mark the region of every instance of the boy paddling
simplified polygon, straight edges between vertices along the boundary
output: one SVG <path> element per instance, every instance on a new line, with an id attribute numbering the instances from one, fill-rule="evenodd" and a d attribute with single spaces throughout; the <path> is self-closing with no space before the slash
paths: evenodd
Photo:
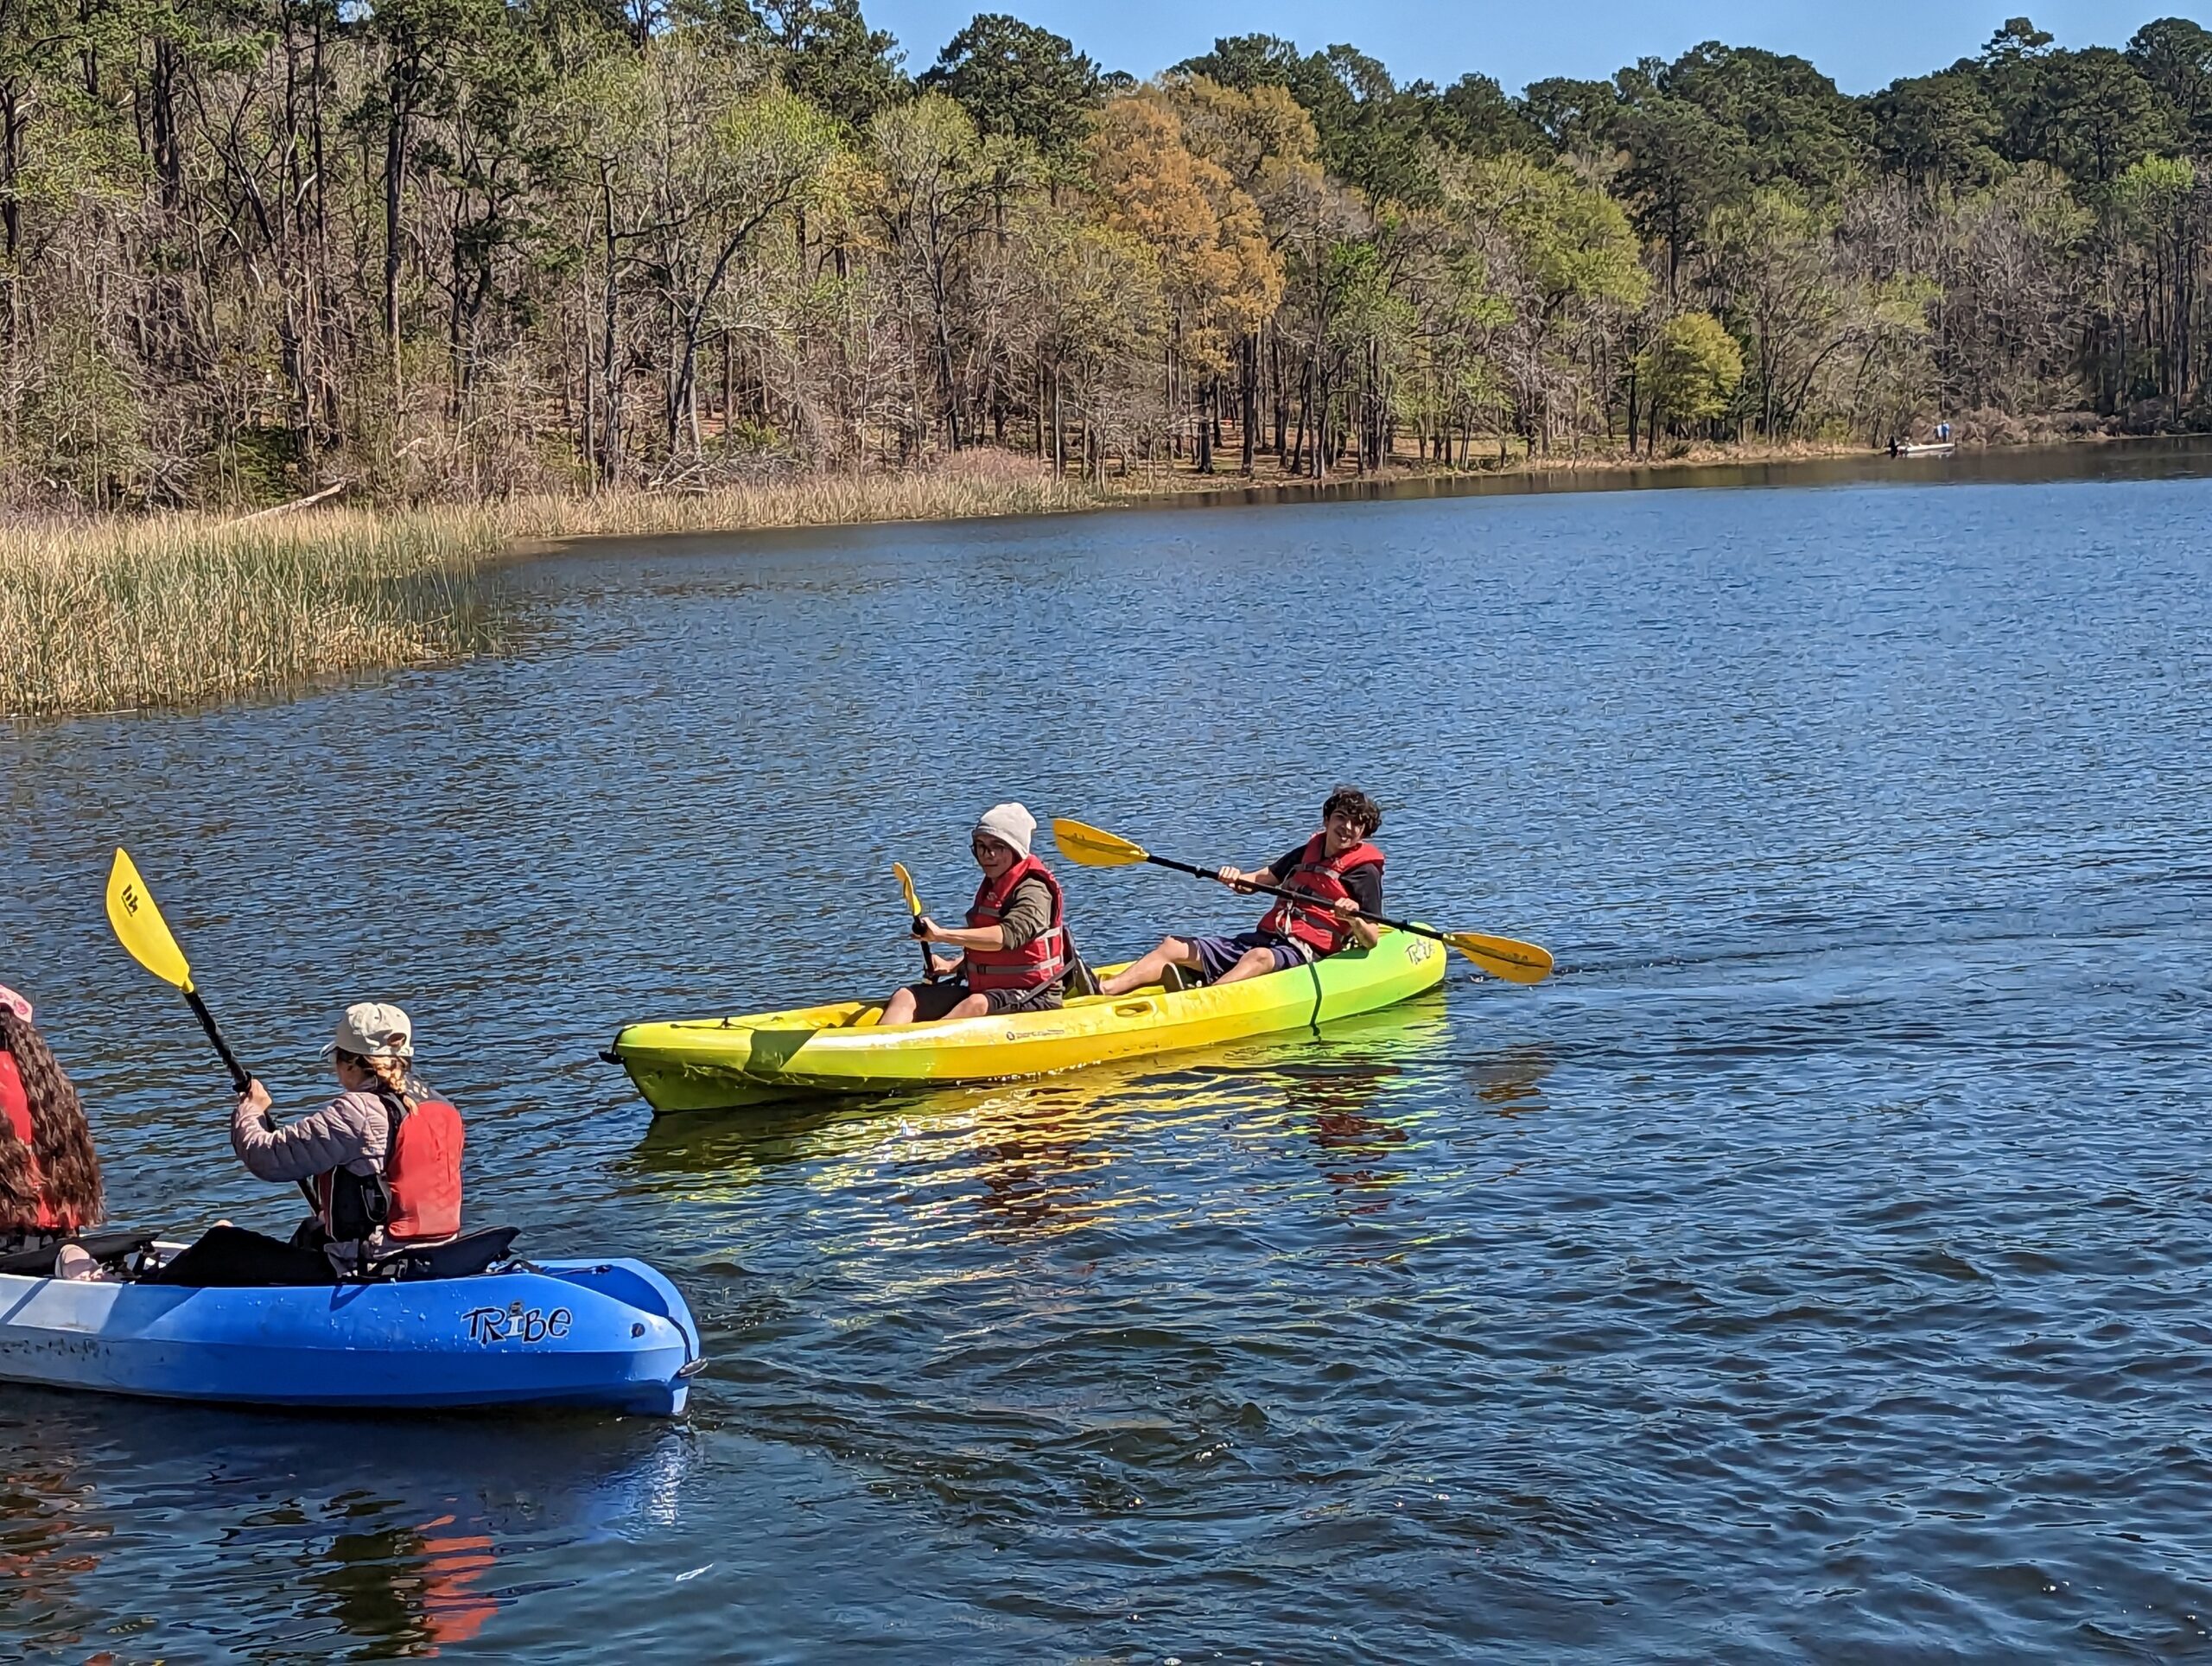
<path id="1" fill-rule="evenodd" d="M 1340 785 L 1322 806 L 1322 827 L 1300 848 L 1287 852 L 1263 868 L 1247 872 L 1225 865 L 1212 877 L 1247 894 L 1255 884 L 1272 885 L 1302 893 L 1300 901 L 1279 900 L 1253 931 L 1233 936 L 1168 936 L 1150 953 L 1100 983 L 1100 993 L 1115 996 L 1158 982 L 1169 964 L 1194 970 L 1208 984 L 1229 983 L 1318 960 L 1353 943 L 1371 949 L 1381 933 L 1362 915 L 1381 912 L 1384 854 L 1369 841 L 1380 826 L 1381 811 L 1363 792 Z"/>

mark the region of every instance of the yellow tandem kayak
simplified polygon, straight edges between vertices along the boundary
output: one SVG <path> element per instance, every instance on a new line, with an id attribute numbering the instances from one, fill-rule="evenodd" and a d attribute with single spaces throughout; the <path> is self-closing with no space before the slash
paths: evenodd
<path id="1" fill-rule="evenodd" d="M 880 1027 L 880 1005 L 851 1001 L 766 1014 L 628 1026 L 604 1056 L 622 1065 L 656 1113 L 733 1109 L 810 1094 L 884 1091 L 1011 1079 L 1297 1029 L 1380 1008 L 1438 987 L 1449 957 L 1435 940 L 1391 930 L 1370 951 L 1351 948 L 1317 963 L 1226 986 L 1166 990 L 1155 986 L 1120 995 L 1076 997 L 1061 1010 L 887 1027 Z"/>

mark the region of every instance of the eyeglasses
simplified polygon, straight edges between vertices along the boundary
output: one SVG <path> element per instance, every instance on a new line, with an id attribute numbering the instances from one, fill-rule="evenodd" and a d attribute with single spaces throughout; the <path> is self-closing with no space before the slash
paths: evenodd
<path id="1" fill-rule="evenodd" d="M 971 852 L 978 856 L 986 856 L 1002 852 L 1011 855 L 1010 848 L 993 840 L 980 838 L 971 841 Z"/>

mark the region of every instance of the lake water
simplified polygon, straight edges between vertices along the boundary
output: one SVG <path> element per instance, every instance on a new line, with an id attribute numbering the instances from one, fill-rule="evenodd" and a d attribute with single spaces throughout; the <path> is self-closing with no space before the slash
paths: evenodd
<path id="1" fill-rule="evenodd" d="M 589 549 L 515 569 L 512 654 L 251 705 L 0 729 L 0 978 L 24 987 L 92 1107 L 118 1219 L 188 1230 L 220 1213 L 282 1231 L 296 1202 L 232 1164 L 222 1080 L 181 1003 L 115 948 L 99 906 L 111 847 L 131 847 L 235 1043 L 292 1111 L 321 1091 L 315 1051 L 345 1002 L 375 993 L 415 1014 L 427 1075 L 469 1115 L 471 1218 L 523 1224 L 534 1252 L 646 1255 L 686 1290 L 713 1355 L 687 1421 L 263 1415 L 0 1391 L 0 1655 L 118 1661 L 371 1657 L 1077 1660 L 2140 1658 L 2212 1653 L 2212 1180 L 2207 1171 L 2212 491 L 2200 457 L 2166 477 L 1976 485 L 1918 467 L 1872 483 L 1178 511 Z M 1188 861 L 1257 862 L 1297 841 L 1339 779 L 1383 802 L 1391 902 L 1443 924 L 1542 940 L 1561 970 L 1534 991 L 1455 975 L 1440 997 L 1325 1033 L 1034 1084 L 773 1116 L 652 1120 L 596 1052 L 627 1019 L 736 1011 L 894 986 L 913 964 L 890 861 L 949 914 L 973 887 L 965 829 L 995 798 L 1094 821 Z M 1154 869 L 1070 874 L 1073 919 L 1095 954 L 1145 947 L 1165 927 L 1238 930 L 1257 906 Z"/>

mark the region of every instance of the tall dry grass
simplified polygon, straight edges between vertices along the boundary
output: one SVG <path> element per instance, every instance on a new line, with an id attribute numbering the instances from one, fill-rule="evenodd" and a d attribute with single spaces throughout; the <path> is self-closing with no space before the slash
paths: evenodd
<path id="1" fill-rule="evenodd" d="M 478 651 L 495 639 L 495 622 L 474 573 L 482 552 L 454 549 L 420 528 L 343 511 L 232 526 L 183 518 L 0 530 L 0 716 L 49 715 L 197 702 L 343 671 L 405 664 Z"/>
<path id="2" fill-rule="evenodd" d="M 938 473 L 861 478 L 813 478 L 687 493 L 633 492 L 583 499 L 533 498 L 391 512 L 336 508 L 239 523 L 187 517 L 0 529 L 0 718 L 191 703 L 347 671 L 435 661 L 484 651 L 499 640 L 497 590 L 484 566 L 517 546 L 568 537 L 984 517 L 1066 511 L 1096 502 L 1085 490 L 1003 455 Z"/>
<path id="3" fill-rule="evenodd" d="M 880 475 L 806 477 L 747 485 L 721 485 L 695 492 L 627 492 L 587 498 L 522 498 L 416 513 L 470 524 L 487 519 L 501 544 L 538 539 L 970 518 L 1062 512 L 1096 506 L 1105 500 L 1098 493 L 1004 452 L 969 451 L 931 471 Z"/>

